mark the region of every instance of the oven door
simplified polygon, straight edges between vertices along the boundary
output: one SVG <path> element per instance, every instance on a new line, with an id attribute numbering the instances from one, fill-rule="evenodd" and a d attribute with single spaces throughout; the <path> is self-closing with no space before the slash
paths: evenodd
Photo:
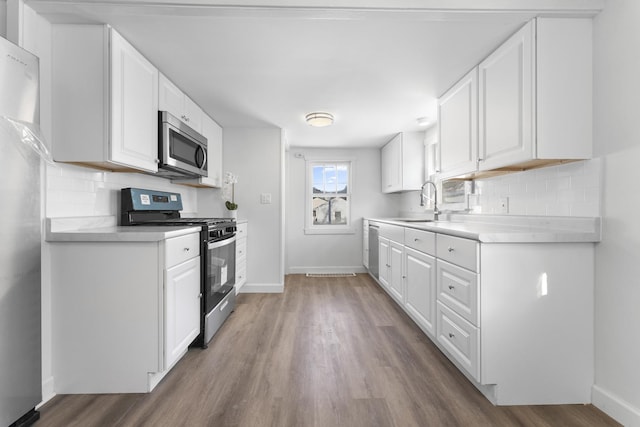
<path id="1" fill-rule="evenodd" d="M 215 308 L 220 301 L 232 290 L 235 283 L 235 256 L 236 238 L 235 234 L 223 240 L 208 243 L 207 258 L 206 262 L 207 266 L 206 277 L 204 283 L 205 309 L 205 315 Z"/>

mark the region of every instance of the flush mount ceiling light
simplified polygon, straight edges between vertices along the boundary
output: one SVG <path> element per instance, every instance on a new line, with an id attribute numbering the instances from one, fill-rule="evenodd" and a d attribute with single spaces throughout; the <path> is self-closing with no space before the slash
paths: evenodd
<path id="1" fill-rule="evenodd" d="M 333 115 L 329 113 L 323 112 L 313 112 L 306 115 L 305 119 L 308 124 L 315 127 L 323 127 L 331 125 L 333 123 L 334 119 Z"/>
<path id="2" fill-rule="evenodd" d="M 428 117 L 421 117 L 416 120 L 418 125 L 421 126 L 429 126 L 431 123 L 431 119 Z"/>

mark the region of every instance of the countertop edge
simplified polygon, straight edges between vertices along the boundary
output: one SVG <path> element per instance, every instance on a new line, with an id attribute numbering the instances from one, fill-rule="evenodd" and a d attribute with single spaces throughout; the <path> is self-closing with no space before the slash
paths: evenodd
<path id="1" fill-rule="evenodd" d="M 498 224 L 454 221 L 441 221 L 429 223 L 415 223 L 383 218 L 364 218 L 370 221 L 427 231 L 475 240 L 484 243 L 595 243 L 601 240 L 599 218 L 593 218 L 592 226 L 588 225 L 583 229 L 565 228 L 551 228 L 545 229 L 541 227 L 509 225 L 502 227 Z M 456 227 L 465 227 L 464 231 Z"/>
<path id="2" fill-rule="evenodd" d="M 189 234 L 200 232 L 201 228 L 197 226 L 177 227 L 126 227 L 116 226 L 91 229 L 67 230 L 65 231 L 53 232 L 47 229 L 45 235 L 45 240 L 49 242 L 156 242 Z"/>

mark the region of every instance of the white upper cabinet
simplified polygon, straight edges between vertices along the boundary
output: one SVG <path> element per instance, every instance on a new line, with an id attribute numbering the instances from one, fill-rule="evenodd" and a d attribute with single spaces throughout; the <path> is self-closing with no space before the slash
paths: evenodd
<path id="1" fill-rule="evenodd" d="M 531 21 L 495 51 L 479 65 L 480 84 L 479 158 L 482 169 L 489 169 L 529 160 L 535 158 L 534 141 L 534 120 L 535 84 L 534 77 L 535 51 L 534 47 L 535 33 L 534 21 Z"/>
<path id="2" fill-rule="evenodd" d="M 203 114 L 202 133 L 207 138 L 208 144 L 208 155 L 207 159 L 208 171 L 208 176 L 201 178 L 202 184 L 213 187 L 222 187 L 222 157 L 223 153 L 222 149 L 223 137 L 223 132 L 221 127 L 212 119 L 208 116 Z"/>
<path id="3" fill-rule="evenodd" d="M 116 32 L 111 30 L 111 133 L 110 156 L 112 161 L 137 167 L 144 170 L 157 171 L 157 162 L 158 118 L 155 107 L 158 101 L 158 70 Z"/>
<path id="4" fill-rule="evenodd" d="M 477 70 L 475 67 L 438 100 L 440 159 L 439 177 L 442 179 L 467 173 L 475 170 L 477 166 L 477 103 L 478 79 Z"/>
<path id="5" fill-rule="evenodd" d="M 439 99 L 441 173 L 438 177 L 470 176 L 478 172 L 501 170 L 520 170 L 552 164 L 567 160 L 587 159 L 592 156 L 592 20 L 583 18 L 538 18 L 529 22 L 477 66 L 477 74 L 477 108 L 473 100 L 473 78 L 469 74 Z M 477 133 L 477 144 L 471 142 Z"/>
<path id="6" fill-rule="evenodd" d="M 424 172 L 424 147 L 423 143 L 424 137 L 424 132 L 404 132 L 398 134 L 385 145 L 381 150 L 381 159 L 382 193 L 388 193 L 406 191 L 419 190 L 423 182 Z"/>
<path id="7" fill-rule="evenodd" d="M 158 84 L 158 70 L 115 31 L 108 26 L 98 25 L 53 25 L 52 35 L 53 64 L 52 68 L 53 86 L 53 140 L 52 149 L 54 160 L 64 162 L 76 163 L 103 169 L 121 171 L 135 170 L 157 172 L 158 127 L 157 122 Z"/>
<path id="8" fill-rule="evenodd" d="M 167 111 L 178 118 L 190 127 L 200 133 L 203 133 L 203 113 L 199 106 L 185 94 L 164 75 L 160 73 L 159 84 L 159 97 L 158 110 Z"/>

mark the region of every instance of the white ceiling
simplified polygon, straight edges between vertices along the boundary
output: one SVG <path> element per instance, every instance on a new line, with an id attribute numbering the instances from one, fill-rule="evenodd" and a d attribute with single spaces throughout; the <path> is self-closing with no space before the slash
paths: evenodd
<path id="1" fill-rule="evenodd" d="M 197 0 L 186 3 L 176 0 L 144 1 L 65 1 L 35 0 L 27 3 L 52 22 L 104 22 L 112 25 L 223 127 L 277 127 L 285 129 L 288 145 L 302 147 L 380 147 L 397 132 L 420 130 L 415 119 L 426 116 L 436 120 L 436 98 L 525 22 L 538 14 L 592 14 L 601 8 L 601 0 L 340 0 L 221 1 Z M 313 128 L 304 123 L 304 115 L 313 111 L 327 111 L 335 115 L 335 125 L 325 128 Z"/>

